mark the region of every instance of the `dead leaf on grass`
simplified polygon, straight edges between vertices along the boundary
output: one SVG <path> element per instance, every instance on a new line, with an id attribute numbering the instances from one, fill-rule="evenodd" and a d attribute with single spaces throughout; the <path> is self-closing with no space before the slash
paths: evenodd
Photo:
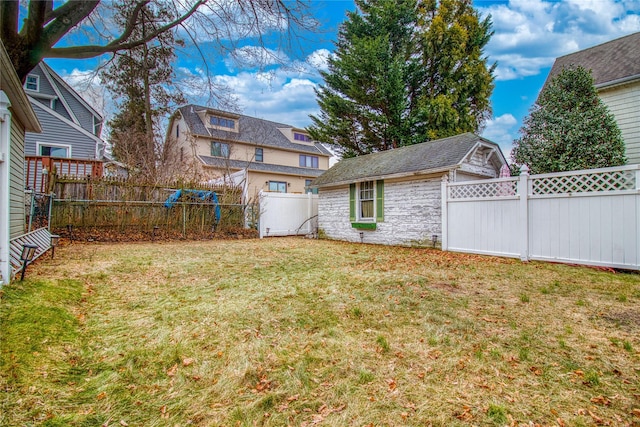
<path id="1" fill-rule="evenodd" d="M 537 376 L 541 376 L 543 372 L 540 368 L 535 366 L 531 366 L 530 369 L 530 370 L 533 374 Z"/>
<path id="2" fill-rule="evenodd" d="M 591 402 L 595 404 L 601 404 L 599 405 L 609 406 L 611 403 L 611 401 L 605 397 L 601 395 L 602 396 L 597 396 L 590 399 Z"/>
<path id="3" fill-rule="evenodd" d="M 473 416 L 471 412 L 471 407 L 467 406 L 463 406 L 462 411 L 460 411 L 455 415 L 457 419 L 458 419 L 462 421 L 469 421 L 473 419 Z"/>
<path id="4" fill-rule="evenodd" d="M 106 392 L 102 391 L 104 392 L 100 392 L 96 397 L 97 400 L 101 400 L 105 398 L 106 398 L 107 395 Z"/>
<path id="5" fill-rule="evenodd" d="M 588 413 L 591 417 L 595 423 L 600 425 L 604 424 L 604 420 L 596 415 L 591 411 L 589 409 Z"/>
<path id="6" fill-rule="evenodd" d="M 183 358 L 182 363 L 183 366 L 186 367 L 191 365 L 192 363 L 193 365 L 194 359 L 192 358 Z"/>
<path id="7" fill-rule="evenodd" d="M 166 374 L 170 377 L 176 376 L 175 375 L 176 373 L 178 368 L 178 364 L 177 363 L 172 366 L 172 367 L 167 370 Z"/>
<path id="8" fill-rule="evenodd" d="M 397 386 L 395 379 L 388 379 L 387 382 L 388 386 L 388 390 L 391 391 L 392 391 L 396 390 Z"/>

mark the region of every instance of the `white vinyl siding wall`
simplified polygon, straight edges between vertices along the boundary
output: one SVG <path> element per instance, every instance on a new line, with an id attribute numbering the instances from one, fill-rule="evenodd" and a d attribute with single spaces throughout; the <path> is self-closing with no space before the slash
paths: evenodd
<path id="1" fill-rule="evenodd" d="M 96 155 L 96 141 L 72 127 L 58 118 L 48 113 L 37 105 L 32 105 L 41 124 L 43 130 L 42 134 L 27 133 L 25 137 L 25 154 L 31 156 L 38 155 L 37 150 L 37 143 L 44 144 L 60 145 L 60 144 L 72 146 L 72 157 L 78 159 L 95 159 Z"/>
<path id="2" fill-rule="evenodd" d="M 625 142 L 627 161 L 628 164 L 640 164 L 640 82 L 627 85 L 615 87 L 610 89 L 604 88 L 599 92 L 600 98 L 603 100 L 615 117 Z"/>

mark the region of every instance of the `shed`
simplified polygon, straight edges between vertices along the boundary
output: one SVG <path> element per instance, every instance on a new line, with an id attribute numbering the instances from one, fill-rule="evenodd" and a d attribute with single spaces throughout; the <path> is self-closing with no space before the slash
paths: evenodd
<path id="1" fill-rule="evenodd" d="M 333 239 L 368 243 L 421 246 L 432 244 L 433 235 L 441 236 L 441 182 L 445 176 L 451 181 L 461 181 L 496 178 L 506 161 L 498 144 L 471 133 L 465 133 L 456 136 L 342 160 L 316 179 L 313 185 L 319 189 L 318 216 L 318 235 Z"/>

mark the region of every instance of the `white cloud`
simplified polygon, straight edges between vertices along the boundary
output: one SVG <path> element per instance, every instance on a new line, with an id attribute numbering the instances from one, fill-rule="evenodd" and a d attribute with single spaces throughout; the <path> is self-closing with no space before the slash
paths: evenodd
<path id="1" fill-rule="evenodd" d="M 556 1 L 534 0 L 511 0 L 506 4 L 496 4 L 478 8 L 483 16 L 491 15 L 495 33 L 486 49 L 490 61 L 498 61 L 496 76 L 497 80 L 510 80 L 538 74 L 543 69 L 552 65 L 555 58 L 611 40 L 636 31 L 640 31 L 640 2 L 629 0 L 570 0 Z"/>
<path id="2" fill-rule="evenodd" d="M 316 100 L 315 89 L 321 81 L 319 70 L 327 69 L 327 63 L 330 52 L 324 48 L 313 52 L 303 61 L 290 61 L 286 63 L 274 62 L 268 70 L 253 70 L 236 72 L 232 68 L 230 73 L 213 76 L 211 81 L 218 87 L 227 89 L 227 97 L 232 96 L 241 113 L 251 116 L 284 123 L 303 128 L 311 124 L 310 114 L 319 115 L 319 110 Z M 206 76 L 203 70 L 195 70 L 181 69 L 181 75 L 190 77 L 194 82 L 190 85 L 193 89 L 186 94 L 190 102 L 206 105 L 212 105 L 225 109 L 220 105 L 215 105 L 203 94 L 206 80 Z M 246 52 L 254 52 L 251 48 Z"/>
<path id="3" fill-rule="evenodd" d="M 321 70 L 324 71 L 328 70 L 328 60 L 331 54 L 328 49 L 320 49 L 315 51 L 310 55 L 308 56 L 307 61 L 309 65 L 317 70 Z"/>
<path id="4" fill-rule="evenodd" d="M 500 146 L 505 156 L 509 161 L 513 141 L 516 137 L 518 129 L 518 120 L 511 114 L 507 113 L 487 121 L 482 136 L 500 145 Z"/>

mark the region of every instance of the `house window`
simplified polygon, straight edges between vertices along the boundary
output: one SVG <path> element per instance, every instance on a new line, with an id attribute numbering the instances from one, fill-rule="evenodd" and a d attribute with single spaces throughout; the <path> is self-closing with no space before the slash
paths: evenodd
<path id="1" fill-rule="evenodd" d="M 99 136 L 101 132 L 101 129 L 102 123 L 98 117 L 94 116 L 92 116 L 93 118 L 93 125 L 94 135 Z"/>
<path id="2" fill-rule="evenodd" d="M 268 186 L 269 184 L 269 191 L 271 192 L 286 193 L 287 191 L 287 183 L 285 182 L 273 181 L 269 181 Z"/>
<path id="3" fill-rule="evenodd" d="M 69 158 L 71 154 L 71 147 L 67 145 L 51 144 L 45 144 L 37 143 L 37 149 L 38 155 L 42 156 L 64 158 Z"/>
<path id="4" fill-rule="evenodd" d="M 349 211 L 350 221 L 354 228 L 376 229 L 375 224 L 384 221 L 384 180 L 378 180 L 376 181 L 368 181 L 350 184 L 349 193 Z"/>
<path id="5" fill-rule="evenodd" d="M 318 168 L 319 167 L 318 162 L 318 156 L 300 155 L 299 158 L 299 163 L 300 167 L 314 168 Z"/>
<path id="6" fill-rule="evenodd" d="M 179 124 L 176 124 L 176 138 L 180 137 L 179 136 L 180 129 L 179 128 Z"/>
<path id="7" fill-rule="evenodd" d="M 306 179 L 305 182 L 305 193 L 319 194 L 318 193 L 318 188 L 311 188 L 311 185 L 313 181 L 312 179 Z"/>
<path id="8" fill-rule="evenodd" d="M 39 75 L 29 74 L 26 79 L 25 84 L 25 89 L 33 91 L 39 91 Z"/>
<path id="9" fill-rule="evenodd" d="M 255 151 L 255 161 L 258 162 L 263 162 L 263 149 L 261 148 L 256 148 Z"/>
<path id="10" fill-rule="evenodd" d="M 235 128 L 235 121 L 231 119 L 224 118 L 220 117 L 212 116 L 210 118 L 210 124 L 214 126 L 223 127 L 233 129 Z"/>
<path id="11" fill-rule="evenodd" d="M 294 140 L 299 141 L 310 142 L 311 140 L 311 139 L 308 135 L 294 132 Z"/>
<path id="12" fill-rule="evenodd" d="M 214 141 L 212 141 L 211 144 L 211 156 L 228 158 L 229 156 L 229 145 L 226 143 Z"/>

